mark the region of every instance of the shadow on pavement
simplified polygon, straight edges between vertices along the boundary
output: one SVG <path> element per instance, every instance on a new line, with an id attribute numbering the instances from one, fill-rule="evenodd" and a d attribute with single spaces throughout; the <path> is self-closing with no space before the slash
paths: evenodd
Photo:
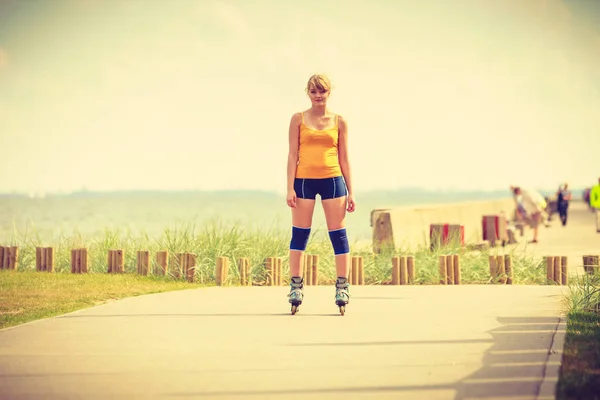
<path id="1" fill-rule="evenodd" d="M 455 399 L 474 398 L 528 398 L 535 399 L 545 374 L 546 364 L 559 321 L 558 317 L 519 318 L 501 318 L 497 320 L 503 325 L 489 332 L 493 339 L 493 345 L 485 354 L 482 361 L 483 365 L 478 371 L 458 382 L 455 386 L 457 393 Z"/>
<path id="2" fill-rule="evenodd" d="M 543 379 L 550 349 L 560 318 L 548 317 L 531 318 L 515 317 L 513 318 L 497 318 L 501 326 L 489 332 L 491 339 L 481 339 L 449 341 L 402 341 L 351 343 L 316 343 L 291 346 L 383 346 L 404 345 L 413 346 L 443 343 L 460 345 L 467 343 L 491 343 L 482 360 L 482 367 L 474 373 L 456 382 L 436 385 L 410 385 L 336 388 L 319 388 L 303 390 L 294 389 L 293 394 L 297 396 L 301 394 L 323 394 L 399 392 L 414 392 L 414 399 L 419 399 L 419 391 L 452 390 L 456 392 L 454 400 L 471 399 L 535 399 Z M 167 393 L 170 397 L 229 397 L 290 395 L 289 391 L 284 390 L 246 391 L 231 390 L 218 392 L 191 392 Z"/>

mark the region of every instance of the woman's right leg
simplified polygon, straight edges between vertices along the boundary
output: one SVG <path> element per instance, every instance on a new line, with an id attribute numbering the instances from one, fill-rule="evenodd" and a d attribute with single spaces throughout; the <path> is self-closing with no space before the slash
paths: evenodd
<path id="1" fill-rule="evenodd" d="M 303 301 L 303 267 L 304 254 L 310 233 L 315 202 L 314 199 L 297 197 L 296 202 L 296 207 L 292 209 L 292 237 L 290 243 L 290 252 L 289 256 L 290 272 L 290 291 L 287 298 L 292 305 L 292 313 L 295 314 L 295 307 L 299 306 Z"/>
<path id="2" fill-rule="evenodd" d="M 290 244 L 289 262 L 290 266 L 290 277 L 302 277 L 303 273 L 302 267 L 305 249 L 310 233 L 315 205 L 315 199 L 297 198 L 296 204 L 296 208 L 292 209 L 292 238 Z"/>

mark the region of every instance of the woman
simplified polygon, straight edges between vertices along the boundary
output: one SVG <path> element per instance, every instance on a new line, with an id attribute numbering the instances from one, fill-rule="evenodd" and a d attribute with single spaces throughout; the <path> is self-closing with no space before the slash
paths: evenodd
<path id="1" fill-rule="evenodd" d="M 290 264 L 291 288 L 288 295 L 294 315 L 303 298 L 303 278 L 302 269 L 304 254 L 311 230 L 312 220 L 317 195 L 320 196 L 330 238 L 334 252 L 337 276 L 335 301 L 343 315 L 346 305 L 349 301 L 349 285 L 347 281 L 350 253 L 345 224 L 346 211 L 351 212 L 355 211 L 355 202 L 352 189 L 348 151 L 348 129 L 346 121 L 339 115 L 333 113 L 326 107 L 331 90 L 331 84 L 326 76 L 318 74 L 310 77 L 306 90 L 312 106 L 305 111 L 296 113 L 292 116 L 289 129 L 289 151 L 287 169 L 287 204 L 292 210 L 292 234 L 289 259 Z"/>

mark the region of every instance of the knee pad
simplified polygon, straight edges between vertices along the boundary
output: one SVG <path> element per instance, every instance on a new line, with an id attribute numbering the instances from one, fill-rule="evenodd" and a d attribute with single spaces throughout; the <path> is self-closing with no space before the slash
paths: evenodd
<path id="1" fill-rule="evenodd" d="M 343 228 L 335 230 L 329 231 L 329 235 L 334 251 L 335 255 L 345 254 L 349 253 L 349 246 L 347 236 L 346 228 Z"/>
<path id="2" fill-rule="evenodd" d="M 311 228 L 299 228 L 292 225 L 292 237 L 290 243 L 290 250 L 295 250 L 304 251 L 306 248 L 310 234 Z"/>

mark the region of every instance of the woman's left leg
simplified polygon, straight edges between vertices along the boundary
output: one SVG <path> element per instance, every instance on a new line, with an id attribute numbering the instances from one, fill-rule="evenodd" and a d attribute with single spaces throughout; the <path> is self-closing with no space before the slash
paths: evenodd
<path id="1" fill-rule="evenodd" d="M 321 194 L 323 207 L 326 219 L 329 235 L 334 252 L 337 279 L 336 280 L 336 285 L 335 303 L 339 306 L 342 313 L 344 312 L 345 305 L 349 303 L 350 295 L 349 291 L 348 274 L 350 259 L 350 251 L 346 228 L 347 194 L 345 183 L 341 177 L 335 178 L 324 180 L 324 187 Z"/>
<path id="2" fill-rule="evenodd" d="M 349 247 L 346 230 L 346 220 L 347 196 L 345 196 L 335 198 L 322 200 L 322 205 L 324 210 L 328 231 L 334 252 L 337 277 L 342 277 L 347 279 L 349 270 L 350 256 Z"/>

